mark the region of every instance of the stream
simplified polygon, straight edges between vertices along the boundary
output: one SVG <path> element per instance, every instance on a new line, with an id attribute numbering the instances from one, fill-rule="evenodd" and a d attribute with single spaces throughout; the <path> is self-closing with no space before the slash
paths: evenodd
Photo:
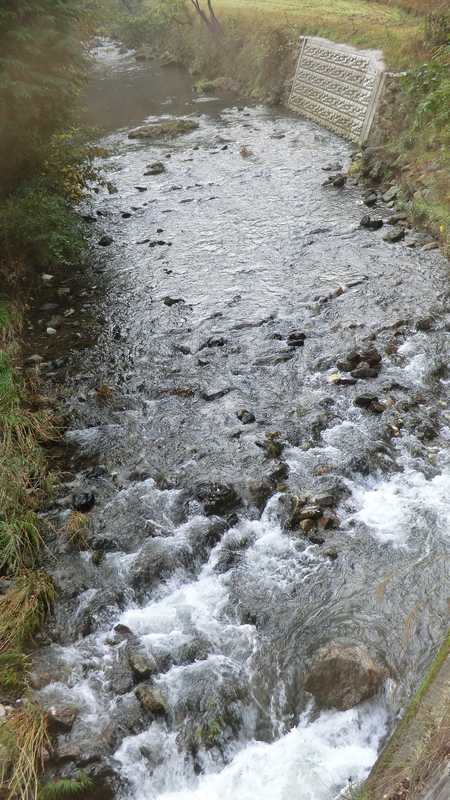
<path id="1" fill-rule="evenodd" d="M 47 567 L 59 591 L 54 616 L 32 662 L 35 694 L 45 706 L 75 706 L 76 717 L 71 729 L 61 733 L 50 774 L 71 775 L 80 767 L 102 783 L 101 799 L 114 794 L 122 800 L 331 800 L 366 776 L 381 746 L 448 628 L 450 507 L 448 263 L 437 250 L 424 251 L 414 231 L 398 244 L 384 242 L 383 232 L 361 229 L 363 188 L 350 179 L 344 189 L 322 187 L 329 165 L 349 166 L 351 145 L 283 109 L 236 105 L 233 97 L 195 97 L 189 76 L 176 69 L 136 63 L 133 54 L 110 42 L 98 41 L 87 103 L 89 119 L 103 130 L 108 188 L 101 189 L 85 213 L 94 216 L 89 268 L 55 276 L 43 290 L 34 314 L 31 351 L 44 354 L 43 369 L 70 424 L 59 457 L 64 466 L 60 498 L 44 515 L 52 524 Z M 320 710 L 302 685 L 313 654 L 330 640 L 364 645 L 389 671 L 382 692 L 349 710 Z M 196 119 L 199 128 L 168 142 L 128 139 L 129 128 L 174 116 Z M 322 531 L 290 530 L 289 515 L 296 497 L 306 495 L 330 508 Z M 350 381 L 336 365 L 354 351 L 375 350 L 382 356 L 377 376 Z M 82 548 L 60 533 L 79 494 L 90 516 Z M 136 685 L 152 686 L 153 711 L 135 693 Z M 45 331 L 55 310 L 61 317 L 56 338 Z M 379 408 L 355 405 L 355 397 L 374 396 Z M 144 175 L 155 160 L 165 165 L 160 175 Z M 375 213 L 386 220 L 393 210 L 379 203 Z M 97 245 L 103 235 L 111 237 L 109 247 Z"/>

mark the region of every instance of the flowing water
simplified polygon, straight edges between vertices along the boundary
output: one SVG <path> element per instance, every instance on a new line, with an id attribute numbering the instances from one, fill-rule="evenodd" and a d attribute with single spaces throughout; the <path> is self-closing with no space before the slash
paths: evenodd
<path id="1" fill-rule="evenodd" d="M 72 426 L 67 434 L 71 463 L 64 492 L 94 491 L 86 549 L 77 551 L 56 535 L 50 567 L 60 593 L 47 643 L 35 656 L 37 694 L 44 704 L 74 704 L 79 711 L 72 732 L 59 737 L 59 774 L 81 764 L 93 774 L 118 776 L 120 798 L 142 800 L 331 800 L 367 774 L 380 746 L 446 630 L 449 595 L 450 478 L 448 380 L 448 264 L 438 252 L 384 243 L 382 233 L 359 228 L 364 209 L 358 185 L 339 190 L 322 188 L 329 162 L 349 163 L 349 144 L 284 110 L 237 106 L 231 98 L 195 98 L 186 74 L 136 63 L 132 55 L 105 41 L 98 46 L 89 99 L 89 117 L 105 129 L 105 165 L 117 191 L 102 190 L 95 198 L 96 242 L 104 232 L 114 239 L 109 247 L 92 246 L 91 271 L 58 287 L 82 298 L 80 343 L 64 361 L 50 364 Z M 364 644 L 390 671 L 382 694 L 348 711 L 320 711 L 302 687 L 307 666 L 318 647 L 331 640 Z M 286 528 L 287 496 L 324 493 L 332 495 L 339 527 L 326 532 L 322 546 Z M 143 711 L 136 697 L 127 654 L 131 639 L 118 624 L 131 629 L 133 646 L 156 664 L 151 682 L 164 699 L 168 713 L 155 718 Z M 353 349 L 376 347 L 383 356 L 379 377 L 346 387 L 332 382 L 338 359 Z M 171 115 L 186 115 L 199 121 L 199 129 L 166 143 L 129 140 L 129 127 Z M 210 515 L 197 487 L 208 482 L 232 485 L 240 499 Z M 376 415 L 353 405 L 355 395 L 375 393 L 387 409 Z M 69 513 L 64 496 L 49 514 L 53 522 L 63 523 Z M 297 329 L 305 334 L 304 347 L 290 347 L 286 337 Z M 148 164 L 158 159 L 167 167 L 159 176 L 144 176 Z M 245 426 L 236 413 L 245 407 L 256 419 Z M 275 441 L 285 446 L 271 458 L 264 445 Z M 51 354 L 64 353 L 64 332 Z M 253 151 L 247 158 L 239 153 L 244 145 Z"/>

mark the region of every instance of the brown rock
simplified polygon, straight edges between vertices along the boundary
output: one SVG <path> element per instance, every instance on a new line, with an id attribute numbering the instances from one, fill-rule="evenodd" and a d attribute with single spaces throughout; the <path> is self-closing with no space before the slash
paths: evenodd
<path id="1" fill-rule="evenodd" d="M 48 712 L 48 725 L 50 733 L 64 733 L 69 732 L 72 728 L 78 713 L 76 708 L 68 706 L 57 706 L 59 707 L 52 706 Z"/>
<path id="2" fill-rule="evenodd" d="M 144 710 L 155 716 L 160 716 L 165 714 L 167 709 L 166 704 L 160 692 L 145 684 L 141 684 L 135 688 L 135 694 Z"/>
<path id="3" fill-rule="evenodd" d="M 386 669 L 381 665 L 373 660 L 364 646 L 360 645 L 346 645 L 331 641 L 317 652 L 304 683 L 305 690 L 313 694 L 316 700 L 322 707 L 346 710 L 373 696 L 380 688 L 387 675 Z"/>

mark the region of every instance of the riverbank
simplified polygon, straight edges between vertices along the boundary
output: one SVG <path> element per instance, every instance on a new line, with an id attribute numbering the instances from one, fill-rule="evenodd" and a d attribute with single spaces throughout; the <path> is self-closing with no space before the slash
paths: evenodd
<path id="1" fill-rule="evenodd" d="M 423 798 L 430 800 L 443 800 L 450 795 L 450 777 L 448 770 L 450 751 L 450 633 L 438 652 L 417 691 L 405 711 L 392 736 L 382 751 L 367 781 L 358 796 L 362 800 L 419 800 Z"/>

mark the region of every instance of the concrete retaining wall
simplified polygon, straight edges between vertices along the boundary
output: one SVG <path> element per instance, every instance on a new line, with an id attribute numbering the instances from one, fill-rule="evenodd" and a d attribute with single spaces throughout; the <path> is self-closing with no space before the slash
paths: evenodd
<path id="1" fill-rule="evenodd" d="M 289 107 L 329 129 L 356 143 L 363 144 L 368 139 L 379 103 L 382 96 L 386 73 L 382 55 L 379 51 L 364 51 L 343 45 L 339 45 L 318 37 L 300 37 L 300 54 L 289 100 Z"/>

